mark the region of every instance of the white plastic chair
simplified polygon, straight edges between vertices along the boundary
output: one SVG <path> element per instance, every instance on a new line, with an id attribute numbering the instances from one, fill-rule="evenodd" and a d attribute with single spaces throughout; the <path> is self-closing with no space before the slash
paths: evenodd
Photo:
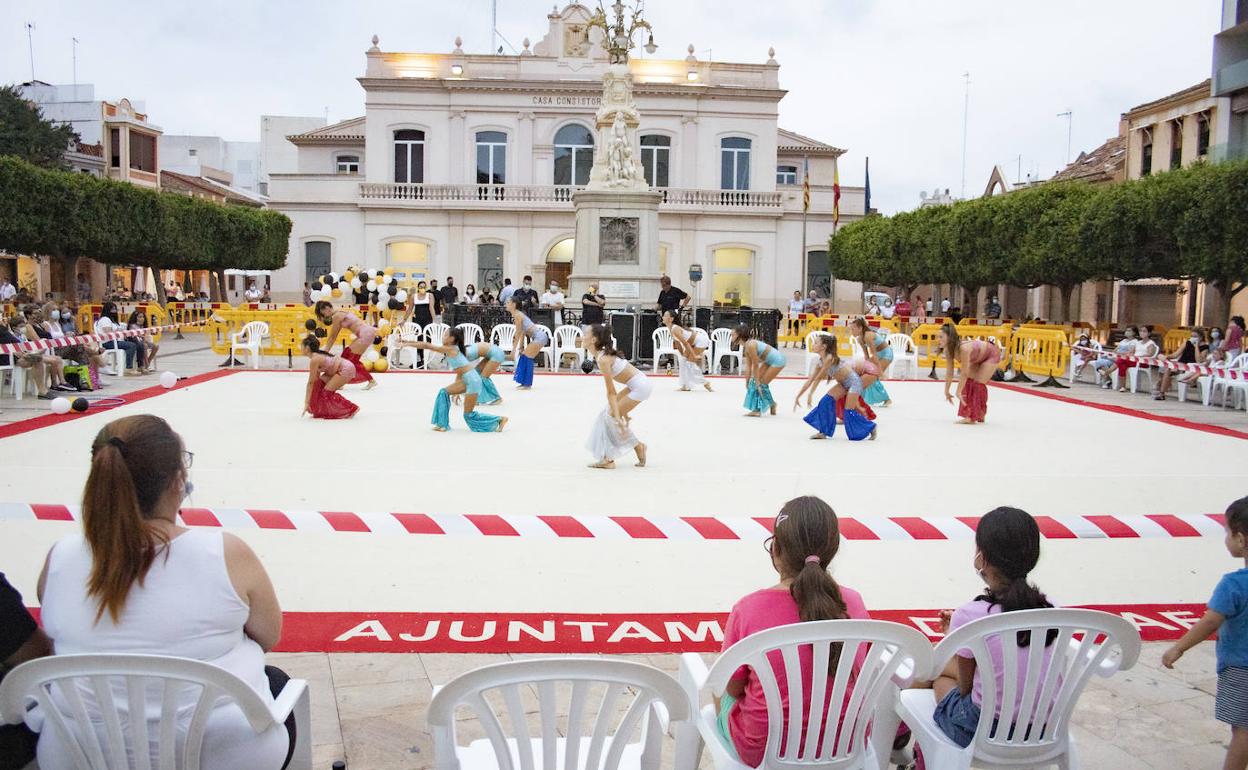
<path id="1" fill-rule="evenodd" d="M 474 323 L 461 323 L 456 326 L 456 328 L 462 329 L 464 334 L 464 342 L 465 346 L 469 346 L 479 344 L 484 341 L 484 333 L 481 327 Z"/>
<path id="2" fill-rule="evenodd" d="M 1155 388 L 1155 377 L 1153 367 L 1137 362 L 1135 366 L 1130 367 L 1127 371 L 1127 379 L 1129 391 L 1133 394 L 1137 392 L 1138 387 L 1141 374 L 1147 375 L 1149 392 Z"/>
<path id="3" fill-rule="evenodd" d="M 473 670 L 436 689 L 426 715 L 432 738 L 435 770 L 573 770 L 615 770 L 620 769 L 659 770 L 664 729 L 669 723 L 678 737 L 674 767 L 693 768 L 681 754 L 691 749 L 693 707 L 677 683 L 665 673 L 644 664 L 603 658 L 558 657 L 505 662 Z M 462 708 L 471 712 L 487 736 L 463 746 L 457 744 L 456 711 Z M 538 702 L 537 734 L 532 733 L 522 698 L 535 696 Z M 557 717 L 563 698 L 567 706 L 567 726 Z M 640 727 L 639 741 L 629 741 Z M 505 713 L 509 731 L 500 719 Z"/>
<path id="4" fill-rule="evenodd" d="M 535 324 L 532 331 L 535 337 L 541 330 L 545 332 L 548 340 L 547 344 L 538 350 L 538 354 L 545 354 L 547 365 L 550 371 L 555 371 L 557 367 L 557 361 L 554 355 L 554 336 L 550 328 L 542 324 Z"/>
<path id="5" fill-rule="evenodd" d="M 779 626 L 748 636 L 727 649 L 708 670 L 699 654 L 686 653 L 681 659 L 680 680 L 692 702 L 699 702 L 700 692 L 722 697 L 730 677 L 740 666 L 749 666 L 765 691 L 769 734 L 761 767 L 772 768 L 835 770 L 886 768 L 899 721 L 894 709 L 897 687 L 909 684 L 914 672 L 930 668 L 932 648 L 926 637 L 913 628 L 890 622 L 867 620 L 831 620 Z M 717 770 L 752 770 L 734 757 L 719 729 L 714 707 L 707 705 L 699 713 L 695 724 Z M 810 693 L 809 699 L 790 697 L 787 710 L 781 700 L 776 671 L 770 660 L 780 661 L 789 694 Z M 799 653 L 804 648 L 811 655 L 810 681 L 803 681 Z M 833 644 L 841 644 L 838 664 L 833 670 L 829 656 Z M 813 704 L 802 730 L 805 703 Z M 860 650 L 864 653 L 861 667 L 854 666 Z M 873 732 L 868 742 L 868 726 Z"/>
<path id="6" fill-rule="evenodd" d="M 0 395 L 2 395 L 5 385 L 11 386 L 15 400 L 22 401 L 27 386 L 33 381 L 27 375 L 27 371 L 14 363 L 0 366 Z M 10 360 L 14 360 L 17 354 L 10 354 Z"/>
<path id="7" fill-rule="evenodd" d="M 1096 370 L 1092 367 L 1092 363 L 1099 358 L 1103 351 L 1103 347 L 1100 342 L 1094 341 L 1090 341 L 1089 346 L 1096 352 L 1083 351 L 1078 355 L 1074 350 L 1070 351 L 1069 359 L 1068 380 L 1071 385 L 1075 384 L 1077 375 L 1076 371 L 1078 364 L 1075 356 L 1082 355 L 1088 357 L 1088 361 L 1084 366 L 1084 371 L 1090 369 L 1095 372 Z"/>
<path id="8" fill-rule="evenodd" d="M 575 367 L 579 368 L 585 359 L 585 352 L 581 345 L 583 333 L 579 327 L 570 325 L 563 325 L 556 328 L 554 334 L 554 357 L 556 368 L 561 364 L 564 356 L 573 355 L 577 358 Z"/>
<path id="9" fill-rule="evenodd" d="M 401 347 L 398 342 L 416 342 L 422 340 L 422 327 L 417 323 L 409 321 L 392 330 L 387 342 L 388 350 L 388 361 L 391 366 L 403 366 L 404 353 L 408 354 L 411 368 L 415 368 L 418 358 L 416 349 L 412 348 Z"/>
<path id="10" fill-rule="evenodd" d="M 1078 768 L 1078 760 L 1068 723 L 1081 693 L 1092 673 L 1106 678 L 1135 665 L 1142 645 L 1138 630 L 1125 619 L 1108 613 L 1078 609 L 1037 609 L 995 614 L 959 627 L 936 646 L 927 678 L 935 678 L 960 649 L 968 648 L 973 652 L 979 678 L 985 683 L 980 719 L 974 740 L 964 749 L 952 742 L 934 722 L 936 700 L 932 690 L 904 690 L 898 699 L 898 713 L 911 728 L 929 769 L 938 770 L 949 768 L 1027 768 L 1055 764 L 1062 768 Z M 1003 653 L 1003 693 L 995 692 L 996 671 L 988 645 L 990 639 Z M 1029 632 L 1031 643 L 1023 648 L 1012 642 L 1019 631 Z M 1017 672 L 1025 665 L 1026 675 L 1020 692 Z M 1056 632 L 1051 646 L 1043 645 L 1050 631 Z M 1050 663 L 1044 666 L 1045 649 L 1050 650 Z"/>
<path id="11" fill-rule="evenodd" d="M 120 376 L 124 373 L 126 361 L 125 353 L 124 349 L 103 347 L 101 353 L 104 364 L 103 372 L 111 376 Z M 230 354 L 233 355 L 233 347 Z"/>
<path id="12" fill-rule="evenodd" d="M 1210 405 L 1219 392 L 1222 391 L 1222 408 L 1226 406 L 1227 395 L 1233 392 L 1232 401 L 1232 407 L 1236 408 L 1241 395 L 1245 395 L 1245 408 L 1248 409 L 1248 380 L 1244 380 L 1248 375 L 1248 353 L 1242 353 L 1235 358 L 1223 369 L 1212 376 L 1207 399 L 1205 401 L 1206 405 Z M 1233 371 L 1238 377 L 1232 376 Z"/>
<path id="13" fill-rule="evenodd" d="M 919 360 L 917 348 L 913 340 L 909 335 L 902 333 L 888 334 L 888 341 L 894 356 L 893 362 L 888 373 L 894 378 L 901 379 L 900 371 L 904 369 L 910 377 L 917 378 L 919 374 Z"/>
<path id="14" fill-rule="evenodd" d="M 309 693 L 306 680 L 291 679 L 270 706 L 247 683 L 223 669 L 201 661 L 165 656 L 125 654 L 84 654 L 43 657 L 13 668 L 0 685 L 0 722 L 22 722 L 31 704 L 37 704 L 45 717 L 43 732 L 55 731 L 64 746 L 75 755 L 77 767 L 94 770 L 130 767 L 126 751 L 151 745 L 151 754 L 141 750 L 135 755 L 136 767 L 145 770 L 198 770 L 209 720 L 219 699 L 234 703 L 258 736 L 269 731 L 280 732 L 280 742 L 286 746 L 285 720 L 293 713 L 296 721 L 296 742 L 289 770 L 312 770 L 312 743 Z M 186 695 L 178 691 L 185 688 L 199 695 L 192 709 L 178 709 Z M 148 720 L 132 720 L 129 715 L 147 713 Z"/>
<path id="15" fill-rule="evenodd" d="M 514 343 L 516 330 L 514 324 L 501 324 L 493 327 L 490 337 L 491 344 L 497 345 L 506 355 L 506 362 L 514 364 L 515 357 L 514 352 Z"/>
<path id="16" fill-rule="evenodd" d="M 719 370 L 722 359 L 726 357 L 730 359 L 730 371 L 740 371 L 743 365 L 743 357 L 740 350 L 733 350 L 732 341 L 733 330 L 721 327 L 713 330 L 711 334 L 712 345 L 711 350 L 712 369 L 715 373 Z"/>
<path id="17" fill-rule="evenodd" d="M 661 326 L 652 331 L 653 361 L 653 366 L 652 371 L 656 373 L 659 371 L 659 363 L 661 358 L 666 355 L 671 357 L 678 363 L 678 358 L 671 332 L 666 326 Z"/>
<path id="18" fill-rule="evenodd" d="M 438 322 L 432 322 L 423 328 L 422 333 L 424 340 L 434 345 L 442 345 L 445 334 L 450 329 L 449 325 Z M 423 368 L 427 370 L 434 368 L 432 364 L 445 361 L 445 357 L 436 351 L 424 350 Z"/>
<path id="19" fill-rule="evenodd" d="M 265 339 L 269 337 L 270 331 L 269 325 L 262 321 L 251 321 L 246 324 L 241 331 L 231 334 L 231 345 L 230 354 L 231 358 L 236 358 L 236 353 L 245 352 L 249 355 L 251 364 L 253 369 L 258 369 L 262 358 L 261 351 Z"/>

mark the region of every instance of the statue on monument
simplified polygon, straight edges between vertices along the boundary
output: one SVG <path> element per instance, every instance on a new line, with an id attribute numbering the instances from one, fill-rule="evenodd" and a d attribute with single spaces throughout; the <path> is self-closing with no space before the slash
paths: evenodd
<path id="1" fill-rule="evenodd" d="M 617 112 L 611 128 L 611 138 L 608 147 L 608 163 L 607 186 L 612 187 L 630 187 L 635 185 L 636 177 L 631 142 L 628 136 L 627 128 L 622 113 Z"/>

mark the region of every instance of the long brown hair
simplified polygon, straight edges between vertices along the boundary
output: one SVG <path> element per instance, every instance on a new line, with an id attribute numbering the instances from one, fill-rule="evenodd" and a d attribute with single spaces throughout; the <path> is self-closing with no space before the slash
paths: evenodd
<path id="1" fill-rule="evenodd" d="M 819 334 L 817 338 L 824 346 L 825 354 L 831 357 L 833 366 L 839 366 L 841 360 L 839 355 L 838 342 L 837 337 L 832 334 Z M 829 369 L 828 376 L 832 376 L 832 369 Z"/>
<path id="2" fill-rule="evenodd" d="M 831 506 L 817 496 L 801 496 L 785 503 L 775 520 L 771 549 L 773 561 L 784 578 L 792 578 L 790 593 L 797 605 L 800 620 L 804 622 L 848 618 L 847 607 L 838 585 L 828 570 L 839 549 L 840 539 L 838 518 Z M 841 644 L 831 648 L 831 664 L 834 668 L 839 660 Z"/>
<path id="3" fill-rule="evenodd" d="M 627 358 L 615 348 L 610 330 L 604 325 L 600 324 L 596 324 L 590 327 L 590 335 L 595 348 L 599 354 L 606 355 L 627 360 Z"/>
<path id="4" fill-rule="evenodd" d="M 960 336 L 954 324 L 947 322 L 941 325 L 941 329 L 946 335 L 948 343 L 944 352 L 947 358 L 952 359 L 958 355 L 961 343 Z"/>
<path id="5" fill-rule="evenodd" d="M 152 524 L 157 502 L 184 472 L 182 441 L 166 421 L 153 415 L 135 415 L 113 421 L 100 430 L 93 442 L 91 467 L 84 491 L 82 507 L 84 534 L 92 554 L 92 568 L 88 579 L 87 594 L 98 601 L 97 623 L 106 609 L 114 622 L 118 621 L 131 588 L 136 582 L 140 585 L 160 550 L 169 544 L 169 538 Z"/>

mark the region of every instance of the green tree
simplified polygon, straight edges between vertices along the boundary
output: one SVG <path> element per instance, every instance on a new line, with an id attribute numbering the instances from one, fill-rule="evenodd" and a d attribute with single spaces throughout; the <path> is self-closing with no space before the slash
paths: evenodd
<path id="1" fill-rule="evenodd" d="M 80 138 L 69 124 L 56 124 L 43 118 L 39 108 L 22 97 L 14 86 L 2 86 L 0 90 L 0 156 L 14 156 L 38 166 L 46 168 L 65 168 L 64 155 L 71 140 L 76 141 Z"/>
<path id="2" fill-rule="evenodd" d="M 1091 207 L 1095 206 L 1100 196 L 1096 189 L 1087 184 L 1075 183 L 1054 183 L 1020 191 L 1005 198 L 1006 204 L 1001 220 L 1008 220 L 1011 236 L 1007 242 L 1010 284 L 1027 287 L 1050 285 L 1058 288 L 1061 299 L 1061 322 L 1073 321 L 1071 303 L 1074 289 L 1086 281 L 1109 276 L 1109 269 L 1094 241 L 1085 235 L 1084 222 Z"/>
<path id="3" fill-rule="evenodd" d="M 1222 302 L 1222 312 L 1228 313 L 1234 297 L 1248 285 L 1248 160 L 1216 165 L 1198 164 L 1182 171 L 1188 205 L 1180 212 L 1176 212 L 1176 238 L 1181 254 L 1183 273 L 1205 281 L 1218 291 Z"/>

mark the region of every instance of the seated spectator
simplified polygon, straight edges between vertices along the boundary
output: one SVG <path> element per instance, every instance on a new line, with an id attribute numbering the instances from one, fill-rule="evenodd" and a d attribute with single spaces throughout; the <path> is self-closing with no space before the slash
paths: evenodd
<path id="1" fill-rule="evenodd" d="M 1040 554 L 1040 533 L 1037 523 L 1029 514 L 1016 508 L 1000 507 L 985 515 L 976 527 L 974 566 L 986 586 L 984 592 L 956 610 L 941 612 L 941 631 L 946 634 L 972 621 L 1003 612 L 1053 607 L 1044 594 L 1026 579 L 1038 562 Z M 980 719 L 984 684 L 972 650 L 959 649 L 940 676 L 930 684 L 937 702 L 935 722 L 950 740 L 962 747 L 968 746 L 973 739 Z M 993 636 L 985 642 L 995 667 L 995 701 L 999 715 L 1004 691 L 1003 640 Z M 1017 705 L 1022 703 L 1029 656 L 1021 655 L 1018 662 L 1016 693 Z M 1019 634 L 1016 643 L 1023 648 L 1035 643 L 1050 647 L 1056 637 L 1032 639 L 1024 632 Z M 1041 665 L 1043 678 L 1053 651 L 1046 648 Z"/>
<path id="2" fill-rule="evenodd" d="M 772 537 L 765 542 L 772 566 L 780 577 L 776 584 L 749 594 L 735 604 L 727 620 L 723 642 L 724 650 L 747 636 L 773 627 L 801 622 L 848 618 L 870 619 L 861 597 L 857 592 L 836 582 L 828 571 L 840 545 L 838 518 L 831 507 L 818 497 L 807 496 L 793 499 L 786 503 L 775 519 Z M 768 718 L 766 699 L 760 679 L 749 667 L 742 667 L 728 682 L 724 695 L 716 704 L 719 728 L 727 744 L 743 763 L 756 767 L 761 764 L 768 739 Z M 787 703 L 789 695 L 783 664 L 773 663 L 781 698 Z M 812 671 L 811 650 L 807 646 L 799 651 L 803 671 Z M 837 660 L 829 662 L 829 677 L 835 676 Z M 860 665 L 866 651 L 864 647 L 854 665 Z M 839 658 L 840 650 L 835 649 L 833 658 Z"/>
<path id="3" fill-rule="evenodd" d="M 1160 350 L 1156 342 L 1150 339 L 1151 328 L 1146 325 L 1139 325 L 1137 329 L 1138 335 L 1134 343 L 1134 349 L 1128 354 L 1137 358 L 1152 358 L 1160 355 Z M 1117 364 L 1120 381 L 1119 392 L 1126 392 L 1127 388 L 1126 376 L 1129 369 L 1137 367 L 1147 369 L 1149 365 L 1123 358 L 1119 358 Z"/>
<path id="4" fill-rule="evenodd" d="M 52 645 L 46 634 L 41 630 L 27 610 L 19 592 L 10 585 L 4 575 L 0 572 L 0 681 L 8 670 L 27 661 L 52 654 Z M 35 759 L 37 735 L 24 724 L 14 725 L 0 725 L 0 770 L 20 770 Z"/>
<path id="5" fill-rule="evenodd" d="M 126 363 L 126 375 L 147 373 L 145 366 L 144 349 L 131 338 L 105 341 L 101 346 L 106 349 L 119 349 L 124 351 Z M 103 304 L 100 316 L 94 327 L 94 333 L 100 335 L 124 330 L 118 319 L 118 311 L 115 303 L 108 301 Z"/>
<path id="6" fill-rule="evenodd" d="M 66 365 L 93 366 L 97 368 L 103 364 L 102 357 L 97 349 L 83 345 L 68 345 L 55 348 L 56 353 Z M 43 326 L 54 340 L 63 339 L 67 336 L 63 328 L 61 311 L 53 304 L 49 303 L 42 310 Z M 85 389 L 79 386 L 78 390 Z"/>
<path id="7" fill-rule="evenodd" d="M 135 343 L 142 346 L 148 372 L 154 370 L 156 356 L 158 349 L 158 345 L 149 332 L 144 334 L 131 338 Z M 147 314 L 140 309 L 135 309 L 127 320 L 127 328 L 131 330 L 146 330 L 148 326 Z"/>
<path id="8" fill-rule="evenodd" d="M 495 298 L 487 285 L 481 290 L 479 303 L 484 306 L 492 305 L 495 304 Z"/>
<path id="9" fill-rule="evenodd" d="M 1106 390 L 1111 387 L 1112 383 L 1108 371 L 1117 365 L 1118 359 L 1110 355 L 1103 355 L 1092 364 L 1097 375 L 1097 379 Z M 1116 355 L 1130 355 L 1134 353 L 1136 337 L 1136 326 L 1129 326 L 1124 329 L 1124 337 L 1117 345 L 1114 351 Z"/>
<path id="10" fill-rule="evenodd" d="M 1206 363 L 1209 347 L 1204 341 L 1203 334 L 1200 329 L 1193 329 L 1189 338 L 1178 351 L 1166 359 L 1184 364 Z M 1171 379 L 1176 376 L 1180 382 L 1188 383 L 1193 381 L 1200 376 L 1198 372 L 1181 371 L 1168 368 L 1162 368 L 1160 374 L 1157 390 L 1154 394 L 1154 400 L 1165 400 L 1165 395 L 1168 390 Z"/>
<path id="11" fill-rule="evenodd" d="M 0 354 L 0 365 L 8 365 L 12 363 L 21 368 L 27 370 L 27 376 L 36 386 L 39 399 L 50 400 L 55 397 L 49 393 L 48 383 L 47 368 L 42 355 L 36 352 L 12 354 Z M 0 320 L 0 344 L 16 344 L 24 341 L 11 328 L 8 321 Z"/>
<path id="12" fill-rule="evenodd" d="M 1072 360 L 1074 364 L 1073 377 L 1072 379 L 1076 380 L 1080 377 L 1086 366 L 1096 358 L 1096 354 L 1090 350 L 1091 342 L 1089 335 L 1086 332 L 1081 334 L 1076 343 L 1076 349 L 1071 351 Z"/>
<path id="13" fill-rule="evenodd" d="M 76 317 L 76 308 L 67 303 L 62 302 L 59 309 L 60 315 L 59 321 L 62 332 L 68 336 L 75 336 L 80 333 L 77 328 Z"/>
<path id="14" fill-rule="evenodd" d="M 172 655 L 211 663 L 241 678 L 268 702 L 288 678 L 277 669 L 265 669 L 264 656 L 281 638 L 281 610 L 266 571 L 252 550 L 240 538 L 215 528 L 184 528 L 177 523 L 178 508 L 191 489 L 189 470 L 193 457 L 165 420 L 151 415 L 135 415 L 112 421 L 101 429 L 91 445 L 91 463 L 82 502 L 83 532 L 60 539 L 49 551 L 39 581 L 42 621 L 59 654 L 120 653 Z M 292 721 L 256 736 L 238 706 L 220 701 L 209 717 L 202 758 L 203 768 L 278 770 L 293 747 Z M 56 731 L 43 732 L 38 747 L 38 763 L 46 769 L 73 767 L 70 750 Z M 190 689 L 178 693 L 180 711 L 190 710 L 199 695 Z M 73 725 L 72 729 L 104 729 L 103 725 Z"/>
<path id="15" fill-rule="evenodd" d="M 1215 358 L 1216 354 L 1221 351 L 1224 341 L 1224 333 L 1221 327 L 1210 327 L 1209 336 L 1209 352 L 1208 359 L 1211 363 Z"/>
<path id="16" fill-rule="evenodd" d="M 55 348 L 43 350 L 41 354 L 49 382 L 50 389 L 54 391 L 76 392 L 77 388 L 67 384 L 64 375 L 65 360 L 59 355 L 59 349 Z M 27 342 L 52 339 L 52 334 L 44 325 L 41 311 L 36 307 L 32 307 L 25 313 L 19 313 L 17 317 L 22 325 L 20 336 Z"/>

